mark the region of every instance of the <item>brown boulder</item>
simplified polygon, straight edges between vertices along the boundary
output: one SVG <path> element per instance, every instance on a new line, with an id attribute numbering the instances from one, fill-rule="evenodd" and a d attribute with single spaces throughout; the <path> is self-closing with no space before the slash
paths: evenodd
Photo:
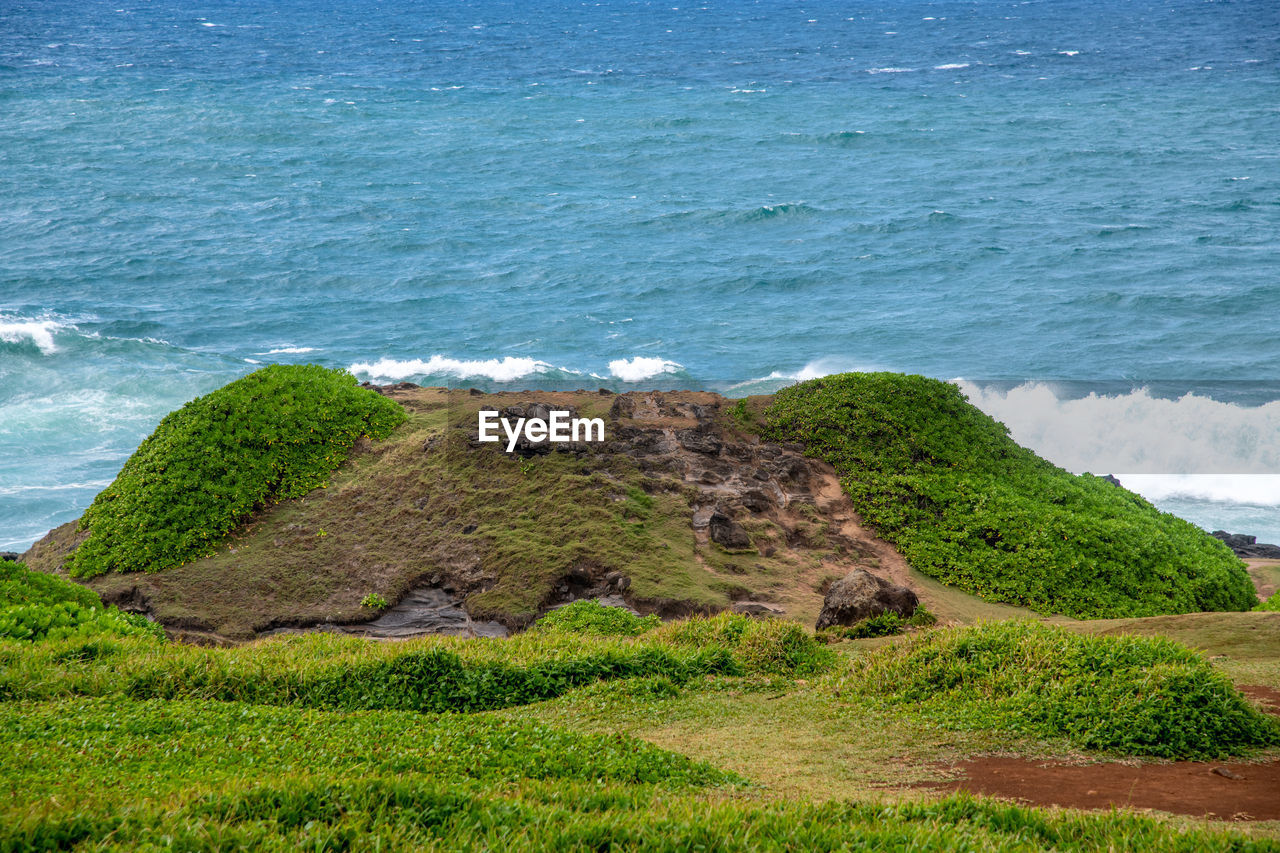
<path id="1" fill-rule="evenodd" d="M 834 626 L 848 626 L 870 617 L 892 612 L 906 618 L 913 615 L 918 605 L 918 596 L 909 588 L 895 585 L 862 569 L 856 569 L 832 585 L 824 599 L 824 604 L 816 624 L 816 630 Z"/>

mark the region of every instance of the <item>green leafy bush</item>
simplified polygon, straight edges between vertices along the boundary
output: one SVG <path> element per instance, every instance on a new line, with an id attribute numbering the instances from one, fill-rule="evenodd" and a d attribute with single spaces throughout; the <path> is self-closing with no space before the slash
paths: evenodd
<path id="1" fill-rule="evenodd" d="M 1012 441 L 1005 427 L 973 407 L 955 385 L 918 376 L 851 373 L 809 381 L 780 391 L 768 412 L 768 438 L 804 443 L 807 453 L 832 463 L 859 514 L 921 571 L 981 597 L 1081 617 L 1143 616 L 1170 613 L 1251 609 L 1257 600 L 1242 564 L 1224 544 L 1185 521 L 1159 511 L 1137 495 L 1091 475 L 1075 476 L 1054 466 Z"/>
<path id="2" fill-rule="evenodd" d="M 259 370 L 193 401 L 165 417 L 131 457 L 113 483 L 97 497 L 80 521 L 90 535 L 70 557 L 72 575 L 90 577 L 112 571 L 160 571 L 212 554 L 224 537 L 252 512 L 281 499 L 298 497 L 325 483 L 362 435 L 381 439 L 406 418 L 399 404 L 360 387 L 350 374 L 313 365 L 296 366 L 276 365 Z"/>
<path id="3" fill-rule="evenodd" d="M 1236 688 L 1201 655 L 1169 639 L 1134 636 L 1090 636 L 1031 622 L 1003 622 L 927 632 L 892 644 L 855 662 L 852 678 L 867 691 L 957 727 L 1002 729 L 1066 739 L 1084 749 L 1168 758 L 1216 758 L 1280 744 L 1280 725 L 1249 704 Z"/>
<path id="4" fill-rule="evenodd" d="M 609 636 L 637 636 L 661 625 L 661 619 L 655 615 L 640 617 L 622 608 L 605 606 L 593 600 L 580 600 L 548 612 L 535 623 L 531 630 L 542 631 L 552 631 Z"/>
<path id="5" fill-rule="evenodd" d="M 378 593 L 371 593 L 364 596 L 361 601 L 361 606 L 367 608 L 375 610 L 384 610 L 390 605 L 385 597 Z"/>
<path id="6" fill-rule="evenodd" d="M 1280 612 L 1280 590 L 1265 601 L 1261 602 L 1254 608 L 1256 611 L 1269 612 Z"/>
<path id="7" fill-rule="evenodd" d="M 698 648 L 706 650 L 721 649 L 732 654 L 749 669 L 761 672 L 786 675 L 808 675 L 828 670 L 835 661 L 834 653 L 806 632 L 798 623 L 782 619 L 758 619 L 732 612 L 723 612 L 711 617 L 696 616 L 686 620 L 670 623 L 657 630 L 654 635 L 656 640 L 678 647 Z"/>
<path id="8" fill-rule="evenodd" d="M 138 615 L 123 613 L 113 607 L 105 607 L 93 591 L 52 575 L 31 571 L 22 562 L 0 561 L 0 638 L 23 640 L 53 640 L 102 634 L 150 636 L 163 639 L 164 635 L 160 626 Z"/>

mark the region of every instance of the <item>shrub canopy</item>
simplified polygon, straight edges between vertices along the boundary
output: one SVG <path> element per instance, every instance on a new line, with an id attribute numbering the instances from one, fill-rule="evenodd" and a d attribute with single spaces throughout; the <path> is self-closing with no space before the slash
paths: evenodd
<path id="1" fill-rule="evenodd" d="M 886 373 L 850 373 L 810 381 L 781 390 L 767 413 L 767 437 L 804 443 L 807 453 L 832 463 L 856 509 L 919 570 L 983 598 L 1088 618 L 1250 609 L 1257 601 L 1244 567 L 1227 546 L 1190 523 L 1160 511 L 1139 496 L 1092 475 L 1071 475 L 1010 440 L 1007 428 L 972 406 L 955 385 L 923 377 Z"/>
<path id="2" fill-rule="evenodd" d="M 80 521 L 90 535 L 70 557 L 71 574 L 85 578 L 111 571 L 160 571 L 212 554 L 225 536 L 254 511 L 279 500 L 300 496 L 323 484 L 361 436 L 381 439 L 406 418 L 399 404 L 358 386 L 351 374 L 314 365 L 275 365 L 259 370 L 193 401 L 165 417 L 131 457 L 113 483 L 99 494 Z"/>

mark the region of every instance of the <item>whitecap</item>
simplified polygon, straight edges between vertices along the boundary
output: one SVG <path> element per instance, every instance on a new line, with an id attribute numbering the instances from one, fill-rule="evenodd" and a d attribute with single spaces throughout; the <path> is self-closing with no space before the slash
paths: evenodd
<path id="1" fill-rule="evenodd" d="M 1280 475 L 1280 400 L 1252 408 L 1189 393 L 1177 399 L 1156 398 L 1145 387 L 1117 395 L 1091 393 L 1083 398 L 1061 399 L 1049 384 L 1028 382 L 1004 392 L 957 379 L 957 383 L 976 407 L 1007 425 L 1014 440 L 1069 471 L 1137 475 L 1188 476 Z"/>
<path id="2" fill-rule="evenodd" d="M 681 364 L 659 357 L 636 356 L 632 358 L 612 360 L 608 364 L 609 369 L 612 376 L 625 382 L 639 382 L 660 375 L 674 372 L 682 368 Z"/>
<path id="3" fill-rule="evenodd" d="M 948 63 L 934 66 L 935 70 L 957 70 L 970 67 L 970 63 Z"/>
<path id="4" fill-rule="evenodd" d="M 896 67 L 881 67 L 866 69 L 866 73 L 873 74 L 904 73 L 916 70 L 912 68 Z"/>
<path id="5" fill-rule="evenodd" d="M 384 358 L 372 363 L 355 363 L 348 368 L 352 374 L 362 374 L 371 378 L 397 381 L 416 376 L 452 376 L 458 378 L 482 377 L 501 382 L 512 381 L 537 373 L 556 369 L 550 363 L 531 358 L 516 357 L 482 360 L 462 360 L 440 355 L 433 355 L 428 359 L 399 360 Z"/>
<path id="6" fill-rule="evenodd" d="M 37 346 L 42 354 L 49 355 L 59 350 L 53 338 L 55 332 L 76 327 L 50 319 L 38 320 L 26 318 L 8 318 L 0 317 L 0 341 L 8 343 L 19 343 L 29 340 Z"/>
<path id="7" fill-rule="evenodd" d="M 284 347 L 275 348 L 256 354 L 265 355 L 288 354 L 303 354 L 317 351 L 315 347 L 282 346 Z"/>

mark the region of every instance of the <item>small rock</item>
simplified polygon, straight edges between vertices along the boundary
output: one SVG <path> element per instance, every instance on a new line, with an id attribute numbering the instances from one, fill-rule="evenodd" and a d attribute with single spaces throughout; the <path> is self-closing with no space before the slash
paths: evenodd
<path id="1" fill-rule="evenodd" d="M 1235 773 L 1227 768 L 1223 767 L 1214 767 L 1210 772 L 1216 775 L 1232 780 L 1243 780 L 1245 777 Z"/>

